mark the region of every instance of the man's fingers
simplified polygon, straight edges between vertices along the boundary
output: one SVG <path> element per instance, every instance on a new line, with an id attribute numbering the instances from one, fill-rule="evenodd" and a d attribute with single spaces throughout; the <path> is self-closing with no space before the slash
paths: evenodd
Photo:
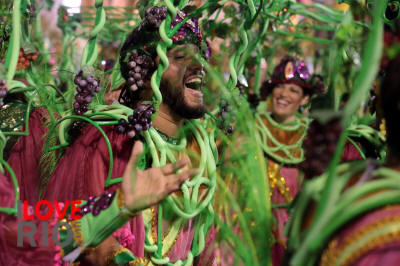
<path id="1" fill-rule="evenodd" d="M 131 163 L 132 162 L 134 162 L 139 155 L 143 152 L 143 143 L 140 141 L 135 141 L 134 146 L 133 146 L 130 158 Z"/>
<path id="2" fill-rule="evenodd" d="M 182 183 L 187 180 L 191 177 L 199 173 L 199 170 L 197 169 L 190 169 L 178 174 L 176 174 L 167 176 L 168 180 L 168 187 L 169 187 L 171 191 L 175 191 L 179 189 Z"/>
<path id="3" fill-rule="evenodd" d="M 133 167 L 136 169 L 138 162 L 138 160 L 140 155 L 143 151 L 143 143 L 140 141 L 136 141 L 132 149 L 131 155 L 125 171 L 131 171 Z"/>
<path id="4" fill-rule="evenodd" d="M 183 159 L 181 160 L 180 160 L 175 163 L 170 163 L 162 167 L 161 168 L 162 173 L 165 175 L 173 174 L 174 173 L 184 167 L 190 163 L 189 159 Z"/>

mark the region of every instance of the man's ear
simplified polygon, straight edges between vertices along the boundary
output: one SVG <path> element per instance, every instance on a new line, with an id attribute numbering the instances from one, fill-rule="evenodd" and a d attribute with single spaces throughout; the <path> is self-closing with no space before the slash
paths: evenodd
<path id="1" fill-rule="evenodd" d="M 157 68 L 160 61 L 160 57 L 158 56 L 156 56 L 155 60 L 154 58 L 155 67 Z"/>
<path id="2" fill-rule="evenodd" d="M 144 101 L 151 101 L 153 94 L 153 90 L 151 88 L 151 84 L 150 80 L 146 80 L 145 85 L 145 89 L 141 91 L 140 99 L 142 99 Z"/>
<path id="3" fill-rule="evenodd" d="M 309 95 L 305 95 L 305 97 L 304 95 L 301 101 L 300 105 L 303 106 L 307 104 L 310 98 L 310 96 Z"/>

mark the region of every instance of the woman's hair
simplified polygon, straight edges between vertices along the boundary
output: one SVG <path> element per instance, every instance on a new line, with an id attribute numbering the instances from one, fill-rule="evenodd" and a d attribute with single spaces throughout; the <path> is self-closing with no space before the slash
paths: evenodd
<path id="1" fill-rule="evenodd" d="M 260 91 L 260 99 L 264 100 L 272 93 L 273 89 L 279 85 L 279 84 L 283 84 L 281 83 L 270 83 L 269 81 L 265 81 L 261 86 Z M 304 87 L 303 87 L 299 85 L 301 87 L 304 95 L 312 96 L 313 94 L 312 90 L 308 88 Z M 288 81 L 283 83 L 287 83 L 292 83 L 298 85 L 298 84 Z"/>

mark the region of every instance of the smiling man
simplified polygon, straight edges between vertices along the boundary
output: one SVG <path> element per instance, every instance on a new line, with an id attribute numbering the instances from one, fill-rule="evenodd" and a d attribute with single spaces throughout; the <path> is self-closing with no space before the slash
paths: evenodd
<path id="1" fill-rule="evenodd" d="M 170 66 L 164 73 L 161 82 L 161 90 L 163 97 L 163 103 L 175 111 L 176 114 L 183 118 L 191 119 L 204 117 L 205 109 L 203 102 L 203 81 L 205 73 L 204 73 L 202 65 L 197 62 L 190 54 L 195 54 L 199 53 L 199 48 L 193 44 L 188 44 L 186 45 L 181 45 L 168 51 L 167 53 L 169 60 Z"/>
<path id="2" fill-rule="evenodd" d="M 159 33 L 160 24 L 166 17 L 166 6 L 148 8 L 140 25 L 133 30 L 122 46 L 120 56 L 121 73 L 126 81 L 119 98 L 121 104 L 134 109 L 134 113 L 125 119 L 121 119 L 117 126 L 102 126 L 112 147 L 113 163 L 112 178 L 121 176 L 127 166 L 131 150 L 141 139 L 144 143 L 144 153 L 138 163 L 143 175 L 157 175 L 161 182 L 148 186 L 142 186 L 137 190 L 150 191 L 157 197 L 157 192 L 163 191 L 162 186 L 166 185 L 164 176 L 174 173 L 194 176 L 198 171 L 194 168 L 202 167 L 198 158 L 206 158 L 206 171 L 200 172 L 203 180 L 215 173 L 215 160 L 213 154 L 202 154 L 211 150 L 208 143 L 198 143 L 198 139 L 201 134 L 183 130 L 194 119 L 203 117 L 205 110 L 203 95 L 203 81 L 205 73 L 201 64 L 195 59 L 194 54 L 201 55 L 206 59 L 211 55 L 208 46 L 202 37 L 198 23 L 195 18 L 186 21 L 172 38 L 173 43 L 166 53 L 169 64 L 162 76 L 160 84 L 162 100 L 155 118 L 151 121 L 152 114 L 156 109 L 151 105 L 154 92 L 150 84 L 150 80 L 160 61 L 156 48 L 161 39 Z M 108 262 L 120 265 L 127 263 L 153 265 L 181 261 L 198 265 L 213 265 L 215 261 L 212 249 L 213 229 L 209 230 L 212 218 L 208 213 L 215 191 L 200 186 L 191 190 L 173 194 L 173 198 L 177 201 L 193 192 L 200 202 L 206 200 L 209 204 L 203 204 L 202 210 L 190 215 L 180 212 L 170 202 L 164 202 L 143 211 L 121 230 L 105 241 L 87 256 L 98 260 L 98 266 Z M 49 200 L 64 200 L 85 197 L 102 193 L 105 189 L 109 160 L 107 145 L 100 132 L 92 126 L 87 126 L 60 160 L 50 179 L 45 196 Z M 174 156 L 179 160 L 174 164 L 168 164 L 162 167 L 152 167 L 157 160 L 156 156 L 162 153 L 162 149 L 150 151 L 159 147 L 153 142 L 161 142 L 164 147 L 172 147 L 167 160 Z M 178 9 L 177 16 L 171 23 L 171 27 L 182 21 L 187 15 Z M 140 132 L 149 130 L 158 134 L 155 141 L 143 136 Z M 105 190 L 112 191 L 119 187 L 116 183 Z M 184 151 L 178 143 L 187 143 Z M 203 217 L 211 217 L 206 222 Z M 206 246 L 200 239 L 205 239 Z M 189 205 L 194 206 L 192 200 Z"/>

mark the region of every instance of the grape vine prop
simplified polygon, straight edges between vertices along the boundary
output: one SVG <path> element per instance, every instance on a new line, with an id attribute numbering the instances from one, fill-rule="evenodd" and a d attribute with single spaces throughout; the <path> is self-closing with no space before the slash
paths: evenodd
<path id="1" fill-rule="evenodd" d="M 66 9 L 61 7 L 58 25 L 63 31 L 63 54 L 59 57 L 56 68 L 49 66 L 51 55 L 45 48 L 39 12 L 48 6 L 47 2 L 37 7 L 35 14 L 27 12 L 33 4 L 27 0 L 14 0 L 9 9 L 6 19 L 2 19 L 0 29 L 3 33 L 0 54 L 5 53 L 4 66 L 0 84 L 0 97 L 6 87 L 7 94 L 22 92 L 28 100 L 24 132 L 0 132 L 0 151 L 4 148 L 8 136 L 28 136 L 30 108 L 43 107 L 49 110 L 51 124 L 44 148 L 44 154 L 63 150 L 72 143 L 68 131 L 75 125 L 83 122 L 93 125 L 102 135 L 107 144 L 110 159 L 106 183 L 108 187 L 121 181 L 121 177 L 112 177 L 113 157 L 111 144 L 101 126 L 114 124 L 120 132 L 143 136 L 155 167 L 176 161 L 176 153 L 185 152 L 188 140 L 184 137 L 171 144 L 151 124 L 161 102 L 160 80 L 169 63 L 165 52 L 172 46 L 174 34 L 188 19 L 202 17 L 207 40 L 217 43 L 219 52 L 214 55 L 216 62 L 206 62 L 200 55 L 194 55 L 204 66 L 210 77 L 210 87 L 207 91 L 211 107 L 221 97 L 225 103 L 209 111 L 203 120 L 185 121 L 186 133 L 193 135 L 200 148 L 199 174 L 182 185 L 182 200 L 170 196 L 158 208 L 158 239 L 151 238 L 151 228 L 147 227 L 145 249 L 154 265 L 190 265 L 205 247 L 205 236 L 211 224 L 215 223 L 220 230 L 219 241 L 232 247 L 234 260 L 249 265 L 270 265 L 270 256 L 272 215 L 264 152 L 272 150 L 264 144 L 271 135 L 257 123 L 261 113 L 255 115 L 246 100 L 246 93 L 258 94 L 264 72 L 269 75 L 274 65 L 274 56 L 286 51 L 293 55 L 305 55 L 299 45 L 305 43 L 317 46 L 320 57 L 316 56 L 310 61 L 320 73 L 327 73 L 329 91 L 321 105 L 337 112 L 341 94 L 348 92 L 352 95 L 344 110 L 342 125 L 344 129 L 350 128 L 350 122 L 376 75 L 380 57 L 383 20 L 381 16 L 387 7 L 386 1 L 376 1 L 372 23 L 354 15 L 367 13 L 365 8 L 353 4 L 348 11 L 341 11 L 316 3 L 306 5 L 293 0 L 206 1 L 176 25 L 170 27 L 179 10 L 186 8 L 189 1 L 154 1 L 153 5 L 165 6 L 167 15 L 158 28 L 161 39 L 156 48 L 160 62 L 151 77 L 153 99 L 148 105 L 134 110 L 121 104 L 106 105 L 104 99 L 106 88 L 118 89 L 123 82 L 118 62 L 106 73 L 98 70 L 103 54 L 98 52 L 109 43 L 123 40 L 132 29 L 132 25 L 140 22 L 138 8 L 103 7 L 103 0 L 96 0 L 94 6 L 83 7 L 79 15 L 65 16 Z M 324 230 L 331 213 L 325 213 L 335 202 L 336 188 L 332 179 L 345 168 L 337 166 L 347 135 L 358 135 L 356 126 L 341 135 L 335 155 L 322 181 L 314 181 L 305 188 L 320 193 L 321 197 L 314 223 L 309 234 L 301 241 L 295 237 L 291 245 L 296 252 L 293 258 L 295 265 L 306 265 L 316 243 L 323 243 L 329 228 Z M 166 210 L 172 210 L 179 217 L 171 230 L 176 233 L 187 219 L 197 218 L 193 247 L 186 260 L 173 263 L 165 256 L 160 219 Z M 229 127 L 223 127 L 218 119 L 230 105 L 235 114 L 233 137 L 224 136 L 222 130 L 232 132 Z M 73 43 L 77 38 L 87 39 L 78 69 L 73 59 L 76 52 Z M 20 53 L 21 49 L 36 58 L 24 68 L 17 69 Z M 11 168 L 0 157 L 0 161 L 10 174 L 15 186 L 15 200 L 19 199 L 17 183 Z M 132 65 L 133 90 L 141 88 L 139 73 Z M 213 198 L 217 190 L 219 186 L 217 215 L 214 215 Z M 248 81 L 250 86 L 240 93 L 238 87 Z M 4 213 L 15 214 L 17 210 L 0 208 Z M 303 160 L 291 157 L 287 163 L 297 163 Z M 237 135 L 251 141 L 235 142 Z M 206 195 L 199 196 L 200 187 L 206 187 Z M 237 226 L 241 229 L 239 236 L 233 232 Z M 231 184 L 241 189 L 237 195 Z M 224 151 L 229 151 L 229 159 L 225 158 Z M 298 219 L 292 222 L 298 230 Z M 285 152 L 289 147 L 277 146 Z M 216 140 L 224 144 L 217 147 Z M 50 73 L 57 69 L 56 76 Z M 56 118 L 55 112 L 62 117 Z"/>

